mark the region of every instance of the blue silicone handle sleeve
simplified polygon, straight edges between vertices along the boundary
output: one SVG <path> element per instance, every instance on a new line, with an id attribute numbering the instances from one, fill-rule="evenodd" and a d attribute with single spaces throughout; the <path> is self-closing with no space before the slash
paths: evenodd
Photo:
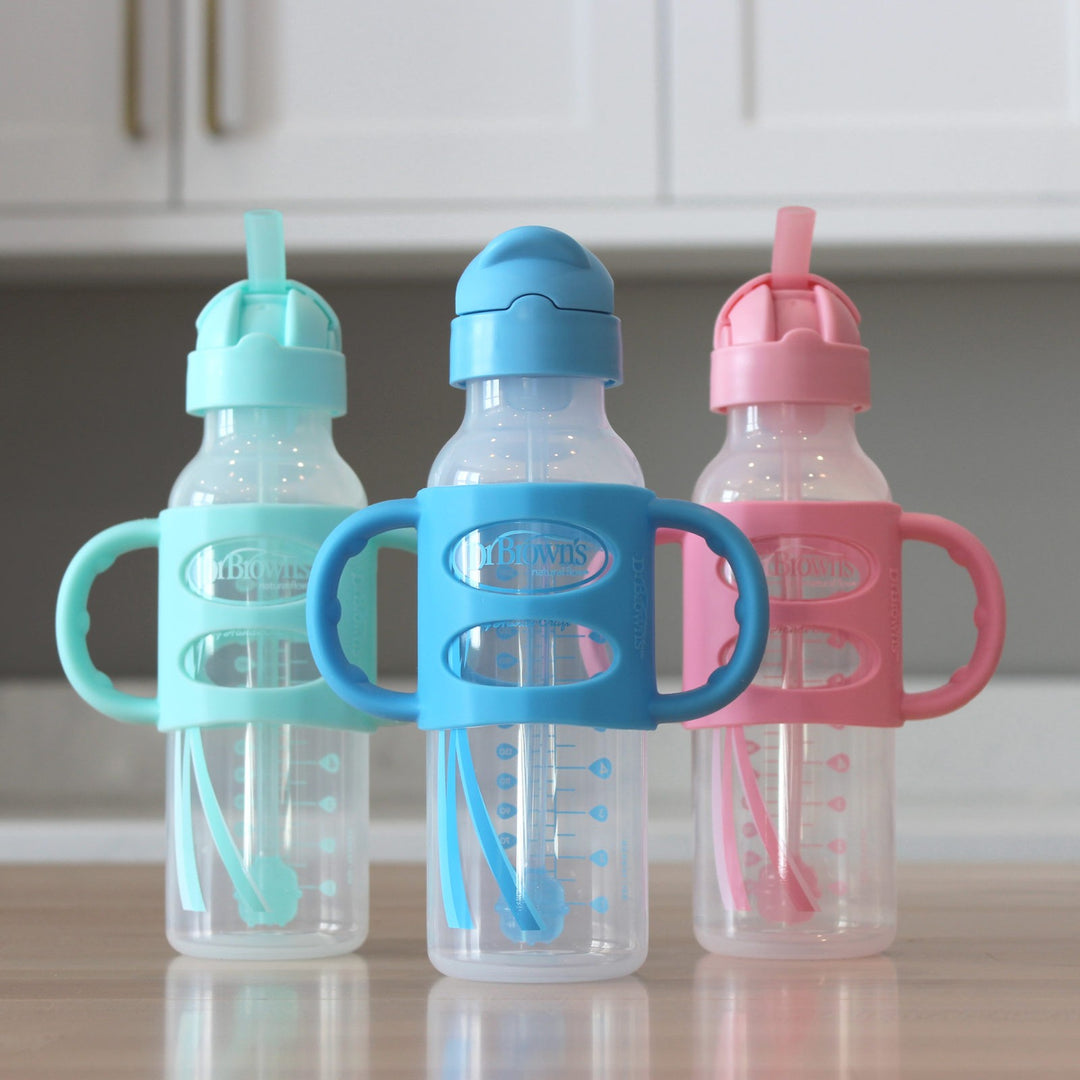
<path id="1" fill-rule="evenodd" d="M 700 535 L 713 552 L 727 561 L 733 573 L 738 591 L 734 612 L 740 629 L 733 655 L 727 664 L 717 668 L 702 686 L 670 694 L 656 694 L 650 710 L 657 723 L 683 721 L 715 712 L 733 700 L 751 683 L 762 661 L 767 643 L 769 627 L 768 588 L 760 558 L 750 542 L 738 528 L 720 514 L 700 505 L 679 500 L 657 499 L 650 508 L 651 522 L 657 530 L 667 528 Z"/>
<path id="2" fill-rule="evenodd" d="M 416 498 L 385 501 L 362 511 L 362 526 L 358 528 L 359 514 L 353 515 L 332 531 L 321 547 L 313 563 L 308 584 L 307 625 L 309 643 L 317 666 L 329 685 L 341 698 L 354 707 L 391 720 L 416 721 L 418 713 L 418 694 L 390 690 L 372 683 L 365 672 L 347 658 L 340 640 L 339 625 L 342 615 L 338 592 L 342 575 L 348 562 L 362 552 L 370 541 L 379 534 L 402 528 L 416 528 L 419 516 Z"/>

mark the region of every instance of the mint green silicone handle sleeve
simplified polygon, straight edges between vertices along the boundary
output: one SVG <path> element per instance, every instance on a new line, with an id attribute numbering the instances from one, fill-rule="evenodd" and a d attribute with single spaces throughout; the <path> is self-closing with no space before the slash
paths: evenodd
<path id="1" fill-rule="evenodd" d="M 158 699 L 140 697 L 117 690 L 108 676 L 95 667 L 90 657 L 87 642 L 90 620 L 88 605 L 90 591 L 96 577 L 109 569 L 120 555 L 142 549 L 157 548 L 160 540 L 159 519 L 140 519 L 113 526 L 96 535 L 81 548 L 69 565 L 61 581 L 56 610 L 56 636 L 59 655 L 64 672 L 76 692 L 95 709 L 118 720 L 133 723 L 156 723 L 159 715 Z"/>
<path id="2" fill-rule="evenodd" d="M 99 712 L 125 722 L 154 723 L 164 732 L 199 726 L 257 723 L 297 723 L 361 731 L 373 731 L 382 721 L 348 706 L 312 669 L 304 678 L 281 685 L 246 685 L 221 681 L 196 663 L 203 642 L 245 638 L 290 644 L 301 656 L 306 645 L 305 605 L 307 574 L 320 542 L 352 511 L 347 507 L 292 504 L 231 504 L 223 506 L 168 509 L 155 519 L 144 519 L 115 526 L 95 536 L 76 554 L 63 578 L 57 603 L 56 634 L 62 667 L 76 692 Z M 119 555 L 144 548 L 158 549 L 158 695 L 150 699 L 123 693 L 92 663 L 87 645 L 89 595 L 96 577 L 109 569 Z M 350 656 L 373 672 L 376 666 L 376 547 L 395 547 L 415 552 L 415 537 L 410 529 L 387 534 L 350 568 L 349 588 L 352 616 L 342 634 Z M 266 594 L 251 602 L 251 592 Z"/>

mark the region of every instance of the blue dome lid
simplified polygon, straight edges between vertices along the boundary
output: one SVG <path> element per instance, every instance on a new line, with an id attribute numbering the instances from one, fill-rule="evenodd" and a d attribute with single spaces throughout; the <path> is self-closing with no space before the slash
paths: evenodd
<path id="1" fill-rule="evenodd" d="M 285 277 L 285 253 L 282 215 L 276 211 L 262 210 L 245 213 L 248 278 L 228 286 L 211 299 L 195 321 L 198 333 L 195 350 L 188 355 L 187 412 L 200 416 L 211 409 L 249 406 L 314 408 L 339 416 L 346 412 L 345 358 L 341 350 L 341 326 L 332 308 L 315 290 Z"/>
<path id="2" fill-rule="evenodd" d="M 622 377 L 620 322 L 613 314 L 614 288 L 610 273 L 592 253 L 563 232 L 546 227 L 526 226 L 510 230 L 495 238 L 473 259 L 460 278 L 456 294 L 456 317 L 451 324 L 450 382 L 457 387 L 471 379 L 507 376 L 565 376 L 602 378 L 608 386 L 618 385 Z"/>

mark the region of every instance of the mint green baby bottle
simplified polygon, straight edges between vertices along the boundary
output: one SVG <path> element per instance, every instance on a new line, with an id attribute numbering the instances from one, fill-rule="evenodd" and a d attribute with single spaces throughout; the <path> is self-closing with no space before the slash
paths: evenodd
<path id="1" fill-rule="evenodd" d="M 248 277 L 215 295 L 199 316 L 197 345 L 188 358 L 187 411 L 204 419 L 203 445 L 173 485 L 168 507 L 158 518 L 117 525 L 85 544 L 65 574 L 57 607 L 57 639 L 64 670 L 76 691 L 98 710 L 122 720 L 154 723 L 167 734 L 166 932 L 174 948 L 188 955 L 224 958 L 309 958 L 349 952 L 362 944 L 368 929 L 368 733 L 377 722 L 345 705 L 328 688 L 313 663 L 305 628 L 307 578 L 317 548 L 334 527 L 366 502 L 364 487 L 335 449 L 330 424 L 346 410 L 345 364 L 337 316 L 316 292 L 286 278 L 282 218 L 275 211 L 246 214 Z M 158 697 L 146 700 L 119 692 L 91 662 L 86 644 L 89 586 L 121 553 L 148 546 L 159 549 Z M 353 560 L 344 597 L 349 652 L 361 663 L 374 661 L 374 568 L 370 558 Z"/>

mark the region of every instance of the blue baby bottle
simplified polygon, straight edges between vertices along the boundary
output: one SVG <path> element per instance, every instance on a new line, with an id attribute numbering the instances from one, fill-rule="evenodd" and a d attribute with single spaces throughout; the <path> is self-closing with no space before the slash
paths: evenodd
<path id="1" fill-rule="evenodd" d="M 615 977 L 638 969 L 648 949 L 644 730 L 564 725 L 553 715 L 551 722 L 484 726 L 428 734 L 429 862 L 439 870 L 429 878 L 428 955 L 441 972 L 475 978 L 554 980 Z M 523 228 L 498 237 L 466 270 L 458 286 L 451 342 L 451 383 L 466 390 L 464 422 L 437 457 L 427 479 L 431 488 L 473 484 L 580 482 L 645 487 L 642 470 L 632 450 L 611 427 L 605 412 L 605 388 L 621 382 L 621 354 L 611 279 L 600 263 L 572 240 L 552 230 Z M 461 645 L 461 670 L 478 682 L 539 686 L 595 676 L 611 662 L 607 646 L 593 628 L 547 620 L 526 627 L 502 626 L 474 630 Z M 476 537 L 478 548 L 496 546 L 473 578 L 508 572 L 533 556 L 525 544 L 572 542 L 530 522 Z M 518 889 L 535 909 L 537 929 L 520 928 L 499 878 L 486 867 L 482 838 L 493 833 L 502 858 L 513 859 Z M 601 340 L 583 340 L 581 350 L 539 355 L 538 332 L 561 333 L 563 319 Z M 554 563 L 549 572 L 529 575 L 537 587 L 558 589 L 589 575 L 560 574 Z M 484 333 L 513 333 L 516 318 L 523 340 L 492 355 L 485 348 Z M 444 888 L 464 901 L 471 890 L 471 920 L 443 901 Z M 449 839 L 456 835 L 461 843 L 461 866 L 454 862 Z"/>
<path id="2" fill-rule="evenodd" d="M 501 234 L 474 259 L 459 281 L 451 333 L 450 382 L 466 391 L 465 419 L 432 465 L 427 486 L 416 498 L 383 503 L 355 515 L 331 535 L 313 566 L 308 624 L 316 660 L 333 687 L 359 708 L 399 719 L 415 719 L 428 733 L 428 950 L 433 964 L 445 974 L 480 980 L 544 982 L 613 978 L 636 970 L 648 951 L 645 734 L 659 722 L 705 714 L 737 694 L 753 676 L 765 645 L 766 595 L 760 564 L 744 537 L 720 515 L 688 503 L 659 499 L 645 488 L 639 462 L 605 417 L 605 390 L 622 382 L 621 340 L 610 275 L 592 254 L 561 231 L 526 226 Z M 732 661 L 703 687 L 681 694 L 657 694 L 653 645 L 653 552 L 659 528 L 691 529 L 731 560 L 742 594 L 740 639 Z M 416 527 L 418 560 L 418 692 L 404 695 L 375 686 L 344 658 L 335 638 L 337 576 L 380 528 Z"/>
<path id="3" fill-rule="evenodd" d="M 368 927 L 368 734 L 378 721 L 346 707 L 318 675 L 307 639 L 304 609 L 311 563 L 326 534 L 366 501 L 363 485 L 334 447 L 331 422 L 346 411 L 345 361 L 337 317 L 318 293 L 285 277 L 282 218 L 274 211 L 246 214 L 248 278 L 220 291 L 199 315 L 197 345 L 188 358 L 187 412 L 203 418 L 203 444 L 174 484 L 167 508 L 159 517 L 115 526 L 86 543 L 65 574 L 57 606 L 57 635 L 61 661 L 75 690 L 102 712 L 125 721 L 154 723 L 167 734 L 166 935 L 177 951 L 194 956 L 226 958 L 308 958 L 350 952 L 364 941 Z M 144 547 L 158 548 L 158 695 L 150 700 L 121 693 L 94 667 L 87 652 L 87 602 L 92 581 L 122 553 Z M 374 664 L 374 573 L 367 557 L 352 563 L 341 591 L 350 615 L 345 633 L 351 653 Z"/>

